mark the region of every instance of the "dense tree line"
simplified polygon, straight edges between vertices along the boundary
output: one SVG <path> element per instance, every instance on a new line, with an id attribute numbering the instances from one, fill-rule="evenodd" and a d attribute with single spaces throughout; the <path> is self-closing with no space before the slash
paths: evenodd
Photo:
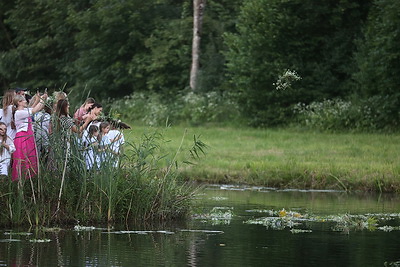
<path id="1" fill-rule="evenodd" d="M 387 107 L 382 113 L 392 118 L 384 123 L 393 123 L 399 119 L 400 103 L 400 50 L 399 45 L 400 1 L 394 0 L 207 0 L 205 8 L 202 28 L 200 66 L 196 92 L 230 92 L 240 104 L 243 114 L 248 117 L 253 125 L 280 125 L 292 116 L 292 106 L 297 103 L 309 103 L 333 98 L 352 99 L 378 99 L 374 105 Z M 12 0 L 0 2 L 0 82 L 3 89 L 14 86 L 35 87 L 44 86 L 58 88 L 66 87 L 77 92 L 90 92 L 96 97 L 120 97 L 139 91 L 152 91 L 167 96 L 173 96 L 189 87 L 193 17 L 192 1 L 174 0 L 125 1 L 95 0 L 70 1 L 30 0 Z M 276 90 L 274 83 L 286 69 L 294 70 L 303 78 L 294 85 L 292 90 L 282 91 Z"/>

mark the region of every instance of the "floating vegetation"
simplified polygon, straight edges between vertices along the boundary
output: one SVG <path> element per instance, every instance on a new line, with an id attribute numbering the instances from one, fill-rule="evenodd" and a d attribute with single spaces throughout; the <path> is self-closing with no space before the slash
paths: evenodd
<path id="1" fill-rule="evenodd" d="M 91 226 L 84 226 L 76 225 L 75 227 L 74 225 L 74 230 L 77 231 L 92 231 L 96 229 L 95 227 Z"/>
<path id="2" fill-rule="evenodd" d="M 343 214 L 322 216 L 318 216 L 307 213 L 302 214 L 298 212 L 282 209 L 278 211 L 274 210 L 250 210 L 246 212 L 266 213 L 269 216 L 247 220 L 243 223 L 250 224 L 257 224 L 265 226 L 267 229 L 278 230 L 291 229 L 292 234 L 304 231 L 300 229 L 294 229 L 293 227 L 307 223 L 307 227 L 310 227 L 310 223 L 328 223 L 333 224 L 330 229 L 333 231 L 348 233 L 351 231 L 358 231 L 367 230 L 372 231 L 377 230 L 388 231 L 400 230 L 400 226 L 385 226 L 377 227 L 381 224 L 387 221 L 400 218 L 399 214 L 369 214 L 361 215 Z M 303 230 L 308 232 L 313 230 Z"/>
<path id="3" fill-rule="evenodd" d="M 29 241 L 29 242 L 34 243 L 47 243 L 52 241 L 49 239 L 32 239 L 30 240 Z"/>
<path id="4" fill-rule="evenodd" d="M 259 218 L 246 221 L 243 223 L 250 224 L 259 224 L 264 226 L 268 229 L 277 230 L 283 230 L 286 228 L 291 228 L 297 225 L 300 225 L 300 223 L 296 222 L 295 221 L 288 218 L 278 217 L 262 217 L 264 218 Z"/>
<path id="5" fill-rule="evenodd" d="M 219 201 L 228 200 L 228 198 L 226 197 L 219 197 L 218 196 L 210 198 L 215 201 Z"/>
<path id="6" fill-rule="evenodd" d="M 59 232 L 64 229 L 61 228 L 55 227 L 44 227 L 41 229 L 45 232 Z"/>
<path id="7" fill-rule="evenodd" d="M 313 231 L 311 230 L 298 229 L 294 229 L 294 228 L 289 231 L 294 234 L 301 233 L 310 233 Z"/>
<path id="8" fill-rule="evenodd" d="M 386 226 L 379 227 L 376 229 L 381 230 L 385 232 L 389 232 L 397 230 L 400 230 L 400 226 L 395 227 L 391 226 L 390 226 L 384 225 Z"/>
<path id="9" fill-rule="evenodd" d="M 19 242 L 22 240 L 18 239 L 13 239 L 9 238 L 11 239 L 1 239 L 0 242 Z"/>
<path id="10" fill-rule="evenodd" d="M 273 216 L 277 213 L 273 210 L 247 210 L 244 212 L 255 213 L 265 213 L 269 215 L 269 216 Z"/>
<path id="11" fill-rule="evenodd" d="M 28 232 L 5 232 L 4 235 L 12 235 L 27 236 L 32 235 L 32 233 Z"/>
<path id="12" fill-rule="evenodd" d="M 154 231 L 148 230 L 141 230 L 143 231 L 135 230 L 129 231 L 125 230 L 127 231 L 121 231 L 105 232 L 103 233 L 114 234 L 133 234 L 146 235 L 152 233 L 158 233 L 171 235 L 176 233 L 174 232 L 163 230 Z"/>
<path id="13" fill-rule="evenodd" d="M 221 234 L 225 233 L 223 231 L 211 230 L 198 230 L 186 229 L 182 229 L 181 232 L 190 232 L 199 233 L 214 234 Z"/>
<path id="14" fill-rule="evenodd" d="M 330 220 L 331 220 L 337 223 L 336 226 L 332 229 L 335 231 L 345 232 L 349 232 L 351 230 L 362 230 L 366 229 L 371 231 L 375 231 L 377 224 L 378 226 L 378 221 L 375 217 L 371 217 L 366 215 L 355 215 L 345 214 L 343 215 L 339 215 L 331 216 Z"/>
<path id="15" fill-rule="evenodd" d="M 193 217 L 196 219 L 201 219 L 205 221 L 205 222 L 209 222 L 213 225 L 219 225 L 226 224 L 224 225 L 230 224 L 231 220 L 233 216 L 233 207 L 215 207 L 209 212 L 211 213 L 196 215 Z"/>

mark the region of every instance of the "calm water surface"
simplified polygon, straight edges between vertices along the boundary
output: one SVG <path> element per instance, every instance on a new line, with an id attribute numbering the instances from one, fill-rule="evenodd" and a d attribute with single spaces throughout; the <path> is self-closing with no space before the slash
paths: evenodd
<path id="1" fill-rule="evenodd" d="M 226 186 L 208 186 L 198 194 L 193 219 L 181 224 L 152 226 L 115 226 L 111 228 L 101 227 L 76 229 L 72 227 L 58 231 L 43 232 L 32 229 L 3 229 L 0 233 L 0 266 L 386 266 L 400 266 L 400 232 L 399 227 L 400 199 L 398 195 L 366 195 L 327 191 L 297 191 L 293 190 L 281 191 L 265 188 L 253 188 Z M 329 215 L 363 215 L 384 220 L 378 220 L 376 228 L 336 229 L 337 223 L 329 220 Z M 383 231 L 383 226 L 392 227 L 390 231 Z M 259 220 L 267 223 L 253 223 Z M 296 224 L 291 225 L 292 218 Z"/>

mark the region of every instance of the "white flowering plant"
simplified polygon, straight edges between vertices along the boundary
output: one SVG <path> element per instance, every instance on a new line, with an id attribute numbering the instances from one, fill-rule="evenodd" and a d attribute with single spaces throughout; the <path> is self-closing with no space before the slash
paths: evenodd
<path id="1" fill-rule="evenodd" d="M 296 81 L 301 80 L 301 78 L 297 73 L 297 72 L 293 70 L 287 69 L 283 74 L 279 76 L 275 84 L 274 82 L 273 84 L 278 91 L 283 91 L 287 90 L 291 88 L 293 82 Z"/>

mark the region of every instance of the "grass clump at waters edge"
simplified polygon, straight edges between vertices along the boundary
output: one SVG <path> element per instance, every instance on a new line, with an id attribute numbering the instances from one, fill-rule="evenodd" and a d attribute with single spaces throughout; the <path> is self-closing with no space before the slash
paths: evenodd
<path id="1" fill-rule="evenodd" d="M 17 182 L 11 182 L 10 178 L 3 178 L 0 183 L 0 225 L 32 225 L 47 226 L 55 224 L 82 223 L 127 222 L 153 222 L 186 218 L 190 210 L 191 200 L 196 187 L 188 183 L 183 183 L 177 179 L 177 172 L 178 164 L 177 155 L 181 152 L 181 148 L 175 148 L 176 154 L 160 152 L 164 144 L 163 134 L 157 131 L 147 131 L 142 136 L 131 141 L 127 140 L 125 147 L 126 152 L 122 158 L 118 168 L 114 167 L 114 159 L 104 163 L 99 170 L 87 171 L 81 148 L 72 137 L 68 147 L 58 141 L 62 138 L 54 132 L 51 139 L 51 149 L 47 159 L 41 157 L 39 175 L 32 179 L 22 179 Z M 191 148 L 196 150 L 196 144 Z"/>
<path id="2" fill-rule="evenodd" d="M 209 147 L 207 151 L 207 156 L 195 165 L 189 165 L 182 169 L 180 176 L 188 180 L 194 180 L 209 183 L 230 183 L 256 185 L 283 188 L 316 189 L 330 189 L 350 191 L 400 192 L 400 168 L 398 164 L 400 160 L 400 136 L 396 134 L 324 133 L 307 131 L 299 131 L 292 129 L 266 129 L 219 127 L 194 127 L 188 129 L 188 133 L 193 132 L 200 134 Z M 177 146 L 175 141 L 184 127 L 174 126 L 166 133 L 166 138 L 171 140 L 164 149 L 168 150 Z M 136 134 L 141 130 L 132 131 L 130 138 L 137 138 Z M 189 146 L 189 141 L 184 145 Z"/>

